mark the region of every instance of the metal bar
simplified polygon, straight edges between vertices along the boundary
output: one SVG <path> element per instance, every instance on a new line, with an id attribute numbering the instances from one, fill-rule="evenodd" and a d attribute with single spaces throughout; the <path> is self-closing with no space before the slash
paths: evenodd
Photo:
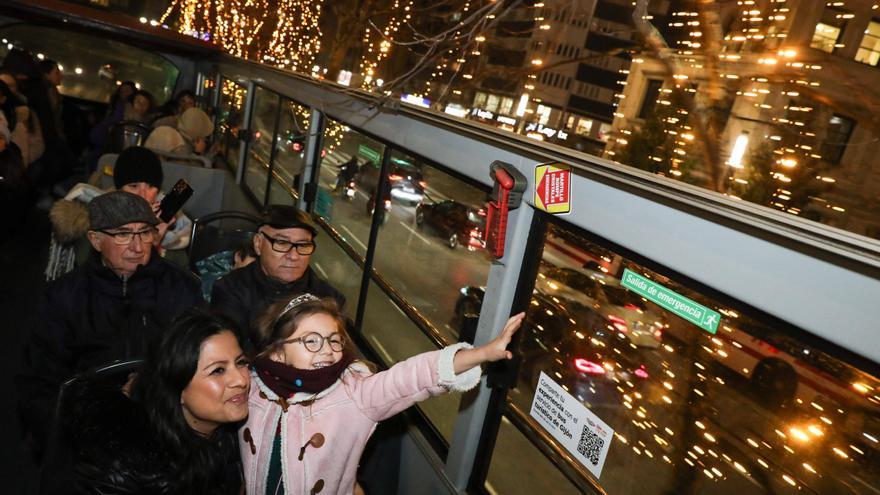
<path id="1" fill-rule="evenodd" d="M 374 202 L 374 208 L 369 239 L 367 245 L 364 269 L 362 276 L 362 282 L 355 322 L 355 327 L 359 333 L 362 326 L 370 279 L 370 271 L 372 267 L 378 235 L 379 229 L 382 223 L 382 217 L 387 214 L 384 209 L 384 201 L 381 193 L 384 189 L 388 181 L 387 177 L 392 151 L 392 147 L 386 145 L 383 155 L 379 174 L 379 179 L 375 193 Z"/>
<path id="2" fill-rule="evenodd" d="M 242 125 L 244 132 L 251 133 L 250 125 L 251 126 L 255 95 L 255 90 L 256 86 L 254 82 L 249 80 L 247 83 L 246 96 L 244 110 L 244 119 Z M 238 168 L 236 172 L 236 183 L 242 186 L 246 164 L 247 166 L 247 156 L 250 145 L 251 139 L 239 139 L 242 134 L 242 129 L 239 129 L 239 136 L 235 137 L 240 140 L 239 154 L 239 159 Z"/>
<path id="3" fill-rule="evenodd" d="M 305 161 L 303 169 L 300 176 L 299 199 L 297 206 L 304 211 L 311 211 L 311 205 L 308 204 L 314 199 L 308 197 L 307 190 L 307 186 L 312 183 L 318 184 L 318 171 L 321 160 L 321 150 L 323 146 L 323 136 L 325 121 L 324 115 L 315 107 L 310 107 L 310 120 L 305 152 Z"/>
<path id="4" fill-rule="evenodd" d="M 510 212 L 506 238 L 506 251 L 503 258 L 495 262 L 491 266 L 475 339 L 475 345 L 485 344 L 497 335 L 503 327 L 514 308 L 515 296 L 519 286 L 518 281 L 526 255 L 534 213 L 531 208 L 524 206 Z M 453 484 L 463 490 L 469 485 L 473 469 L 482 461 L 479 457 L 481 450 L 487 450 L 482 433 L 493 396 L 496 403 L 503 400 L 503 395 L 499 400 L 492 389 L 488 388 L 485 377 L 472 401 L 461 401 L 469 405 L 462 408 L 456 421 L 451 444 L 450 454 L 447 460 L 447 473 Z"/>
<path id="5" fill-rule="evenodd" d="M 272 180 L 274 169 L 274 164 L 277 153 L 277 149 L 276 142 L 278 138 L 282 107 L 282 96 L 275 93 L 271 93 L 277 95 L 277 106 L 271 142 L 271 146 L 265 191 L 264 195 L 263 206 L 267 205 L 270 197 L 270 189 L 272 185 Z"/>

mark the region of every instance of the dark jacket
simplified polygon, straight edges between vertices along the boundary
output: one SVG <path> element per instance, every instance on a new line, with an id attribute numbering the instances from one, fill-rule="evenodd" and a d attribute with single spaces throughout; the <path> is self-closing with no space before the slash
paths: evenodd
<path id="1" fill-rule="evenodd" d="M 81 371 L 114 361 L 144 358 L 148 346 L 158 342 L 161 333 L 171 320 L 184 310 L 199 304 L 201 300 L 198 282 L 191 276 L 172 266 L 154 252 L 149 263 L 141 267 L 125 282 L 108 268 L 104 267 L 96 251 L 86 263 L 58 280 L 48 288 L 44 307 L 41 312 L 41 321 L 31 334 L 26 348 L 23 370 L 17 378 L 22 419 L 42 444 L 51 421 L 55 402 L 60 384 Z"/>
<path id="2" fill-rule="evenodd" d="M 300 279 L 286 284 L 270 278 L 265 274 L 257 261 L 243 268 L 234 270 L 216 281 L 212 290 L 211 306 L 232 318 L 238 323 L 240 328 L 248 332 L 245 338 L 248 346 L 254 342 L 252 334 L 254 320 L 270 305 L 282 299 L 289 299 L 297 295 L 308 293 L 321 297 L 333 297 L 342 309 L 345 303 L 345 297 L 338 291 L 322 279 L 309 268 Z"/>
<path id="3" fill-rule="evenodd" d="M 189 493 L 178 485 L 179 454 L 168 450 L 159 439 L 144 407 L 139 403 L 123 395 L 114 381 L 91 377 L 73 383 L 66 388 L 60 440 L 70 452 L 69 460 L 60 471 L 69 471 L 67 484 L 58 490 L 63 493 L 115 495 L 154 494 L 167 495 Z M 208 486 L 201 486 L 201 493 L 239 495 L 243 480 L 235 437 L 229 433 L 227 442 L 207 445 L 213 455 L 221 456 L 223 461 L 219 466 L 226 466 L 223 472 L 205 478 Z"/>

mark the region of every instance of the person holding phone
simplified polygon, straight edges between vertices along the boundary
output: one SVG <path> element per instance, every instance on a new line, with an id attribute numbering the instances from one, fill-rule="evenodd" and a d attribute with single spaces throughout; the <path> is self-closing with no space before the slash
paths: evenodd
<path id="1" fill-rule="evenodd" d="M 160 159 L 155 153 L 147 148 L 135 146 L 128 148 L 121 153 L 117 159 L 114 171 L 113 178 L 116 189 L 126 191 L 142 197 L 150 204 L 157 216 L 164 220 L 157 227 L 159 234 L 156 244 L 160 251 L 168 249 L 174 250 L 186 248 L 189 244 L 192 221 L 181 212 L 164 212 L 160 209 L 162 201 L 165 195 L 159 191 L 164 178 Z M 167 213 L 174 215 L 168 218 Z"/>
<path id="2" fill-rule="evenodd" d="M 88 259 L 90 247 L 86 237 L 89 225 L 86 207 L 92 200 L 107 191 L 91 184 L 81 183 L 74 186 L 63 199 L 56 202 L 50 210 L 49 216 L 52 227 L 52 238 L 47 266 L 45 273 L 48 281 L 54 280 L 83 264 Z M 161 162 L 156 154 L 144 147 L 129 147 L 117 157 L 113 178 L 115 187 L 142 197 L 150 204 L 156 214 L 159 215 L 160 202 L 164 196 L 160 191 L 163 178 Z M 177 250 L 186 248 L 189 244 L 192 222 L 184 213 L 177 213 L 174 218 L 157 226 L 158 235 L 155 240 L 161 256 L 167 250 Z"/>

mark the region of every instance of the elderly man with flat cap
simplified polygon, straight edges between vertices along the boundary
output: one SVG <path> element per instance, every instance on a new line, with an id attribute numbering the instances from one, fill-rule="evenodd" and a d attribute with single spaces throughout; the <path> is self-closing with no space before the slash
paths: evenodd
<path id="1" fill-rule="evenodd" d="M 88 239 L 93 249 L 89 260 L 48 287 L 41 323 L 31 334 L 26 350 L 24 369 L 17 378 L 22 418 L 39 442 L 43 441 L 50 422 L 60 384 L 79 372 L 114 361 L 143 358 L 149 346 L 157 342 L 168 323 L 182 311 L 200 303 L 200 286 L 195 278 L 171 265 L 156 254 L 153 243 L 157 235 L 156 226 L 159 222 L 145 199 L 125 191 L 114 191 L 94 198 L 88 205 L 89 228 Z"/>
<path id="2" fill-rule="evenodd" d="M 310 258 L 316 248 L 315 239 L 317 232 L 308 215 L 295 207 L 286 205 L 269 205 L 262 217 L 253 241 L 258 260 L 243 268 L 235 270 L 215 282 L 210 305 L 235 319 L 242 328 L 250 332 L 254 321 L 266 307 L 281 299 L 289 299 L 299 294 L 310 293 L 320 297 L 333 297 L 342 308 L 345 302 L 344 296 L 311 270 L 309 266 Z"/>

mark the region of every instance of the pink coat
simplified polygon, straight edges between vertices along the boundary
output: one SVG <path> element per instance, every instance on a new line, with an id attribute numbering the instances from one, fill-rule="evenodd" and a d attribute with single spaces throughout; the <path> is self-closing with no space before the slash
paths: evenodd
<path id="1" fill-rule="evenodd" d="M 356 472 L 364 447 L 379 421 L 390 417 L 418 402 L 450 390 L 463 391 L 475 387 L 480 380 L 480 368 L 476 367 L 456 376 L 452 364 L 453 355 L 467 344 L 457 344 L 441 350 L 418 355 L 397 364 L 385 371 L 373 374 L 360 362 L 352 363 L 336 383 L 318 395 L 299 393 L 287 400 L 287 412 L 283 411 L 277 397 L 254 372 L 249 399 L 249 418 L 238 433 L 248 495 L 265 495 L 271 450 L 277 426 L 281 417 L 282 476 L 286 494 L 309 494 L 321 484 L 320 494 L 352 494 L 354 488 Z M 300 461 L 301 448 L 307 444 L 304 452 Z M 323 443 L 314 440 L 323 435 Z"/>

